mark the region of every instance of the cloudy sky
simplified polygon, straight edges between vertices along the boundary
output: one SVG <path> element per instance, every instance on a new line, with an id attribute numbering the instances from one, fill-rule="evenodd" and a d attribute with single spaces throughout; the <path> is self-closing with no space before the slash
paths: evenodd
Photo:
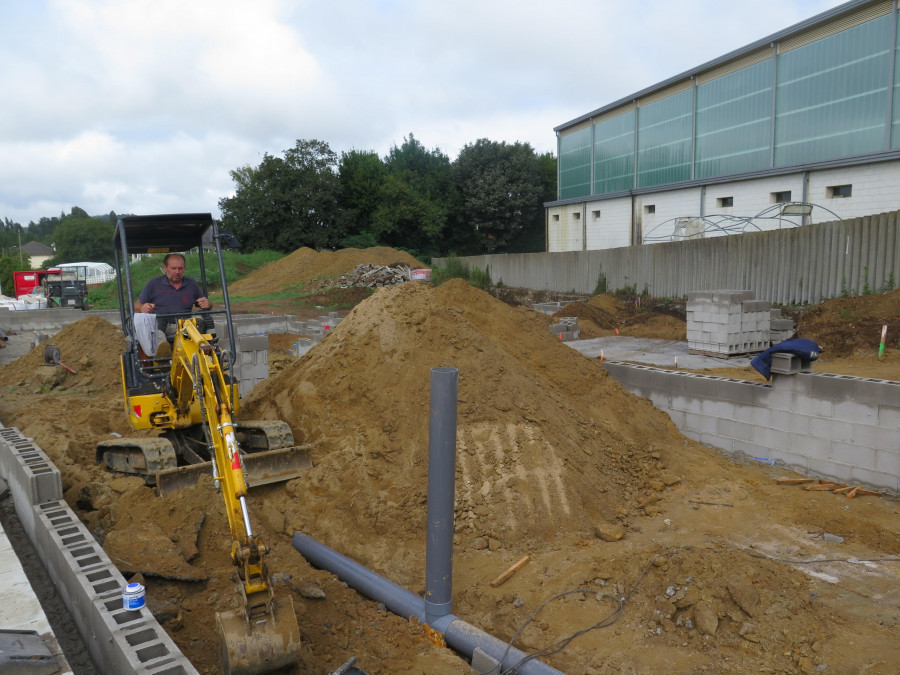
<path id="1" fill-rule="evenodd" d="M 463 146 L 478 139 L 528 142 L 539 152 L 556 150 L 553 127 L 842 3 L 834 0 L 755 0 L 751 3 L 716 0 L 524 0 L 13 0 L 0 1 L 0 217 L 24 224 L 80 206 L 89 213 L 218 212 L 217 202 L 234 188 L 228 171 L 260 162 L 265 152 L 277 156 L 301 138 L 326 141 L 334 151 L 373 150 L 383 156 L 411 132 L 427 149 L 439 148 L 453 160 Z"/>

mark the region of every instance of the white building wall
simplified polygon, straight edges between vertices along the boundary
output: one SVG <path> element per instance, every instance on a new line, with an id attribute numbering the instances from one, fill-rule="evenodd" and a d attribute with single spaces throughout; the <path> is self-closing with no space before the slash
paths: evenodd
<path id="1" fill-rule="evenodd" d="M 584 250 L 584 223 L 583 219 L 584 207 L 583 203 L 552 207 L 548 209 L 548 252 L 554 252 Z"/>
<path id="2" fill-rule="evenodd" d="M 709 217 L 723 215 L 751 218 L 775 205 L 777 193 L 791 192 L 789 201 L 798 202 L 803 201 L 803 173 L 797 173 L 760 179 L 710 185 L 706 191 L 704 215 Z M 749 227 L 744 231 L 770 230 L 800 225 L 801 217 L 778 218 L 778 212 L 774 210 L 767 214 L 768 219 L 755 220 L 756 227 Z M 720 200 L 729 197 L 733 199 L 733 206 L 729 208 L 719 206 Z M 825 220 L 834 220 L 831 216 Z"/>
<path id="3" fill-rule="evenodd" d="M 668 239 L 675 231 L 677 218 L 690 218 L 702 215 L 717 221 L 716 216 L 753 217 L 774 206 L 777 193 L 790 192 L 790 202 L 804 202 L 804 172 L 799 172 L 784 175 L 707 185 L 704 191 L 699 187 L 634 195 L 634 215 L 642 241 L 649 244 Z M 815 205 L 809 219 L 810 224 L 836 220 L 826 208 L 843 220 L 900 210 L 900 160 L 853 166 L 809 171 L 806 201 Z M 597 250 L 631 245 L 632 196 L 548 208 L 550 251 Z M 746 227 L 744 231 L 771 230 L 801 225 L 801 216 L 779 216 L 774 208 L 765 218 L 754 220 L 755 227 Z M 851 197 L 833 196 L 833 187 L 851 185 Z M 722 226 L 731 226 L 733 234 L 740 226 L 734 220 Z M 730 198 L 732 206 L 723 206 L 721 200 Z M 708 231 L 705 236 L 716 236 L 716 232 Z"/>
<path id="4" fill-rule="evenodd" d="M 587 250 L 593 250 L 624 247 L 631 246 L 632 213 L 631 197 L 620 198 L 586 203 L 586 218 Z"/>
<path id="5" fill-rule="evenodd" d="M 882 162 L 880 163 L 817 171 L 810 174 L 808 201 L 822 206 L 832 211 L 842 219 L 846 219 L 887 212 L 900 209 L 900 162 Z M 851 197 L 832 197 L 829 188 L 842 185 L 852 185 Z M 821 209 L 814 209 L 812 213 L 812 222 L 826 222 L 835 218 Z"/>
<path id="6" fill-rule="evenodd" d="M 643 237 L 650 236 L 669 235 L 674 231 L 675 225 L 673 219 L 684 217 L 696 217 L 700 212 L 700 204 L 701 190 L 698 186 L 686 189 L 640 195 L 635 198 L 635 212 L 640 224 L 639 229 Z"/>

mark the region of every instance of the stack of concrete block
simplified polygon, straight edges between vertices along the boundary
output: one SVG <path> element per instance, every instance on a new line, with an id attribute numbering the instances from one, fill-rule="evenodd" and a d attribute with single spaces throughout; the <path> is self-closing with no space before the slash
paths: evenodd
<path id="1" fill-rule="evenodd" d="M 580 329 L 577 317 L 561 317 L 559 323 L 555 324 L 551 324 L 549 328 L 551 333 L 563 342 L 577 340 L 580 334 Z"/>
<path id="2" fill-rule="evenodd" d="M 689 352 L 728 356 L 753 353 L 765 350 L 770 346 L 770 302 L 753 300 L 753 291 L 736 290 L 689 292 L 686 308 L 687 322 L 687 336 Z"/>
<path id="3" fill-rule="evenodd" d="M 772 309 L 770 313 L 770 341 L 773 346 L 791 338 L 794 334 L 795 330 L 795 325 L 792 319 L 782 318 L 780 309 Z"/>

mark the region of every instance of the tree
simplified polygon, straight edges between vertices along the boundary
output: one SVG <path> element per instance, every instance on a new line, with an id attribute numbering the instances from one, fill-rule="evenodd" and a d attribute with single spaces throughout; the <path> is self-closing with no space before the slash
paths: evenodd
<path id="1" fill-rule="evenodd" d="M 0 293 L 9 297 L 14 297 L 15 293 L 13 273 L 14 271 L 30 269 L 30 262 L 27 255 L 23 266 L 19 259 L 18 255 L 13 256 L 9 255 L 0 256 Z"/>
<path id="2" fill-rule="evenodd" d="M 223 215 L 223 224 L 237 235 L 246 251 L 269 249 L 290 253 L 303 245 L 318 249 L 334 247 L 344 235 L 344 224 L 339 217 L 339 179 L 335 170 L 337 158 L 327 143 L 316 140 L 298 140 L 293 148 L 285 151 L 283 158 L 266 154 L 258 167 L 245 166 L 230 173 L 237 187 L 234 196 L 220 200 L 219 205 Z"/>
<path id="3" fill-rule="evenodd" d="M 67 216 L 54 230 L 55 255 L 45 263 L 47 267 L 66 262 L 92 261 L 114 263 L 113 241 L 114 225 L 94 217 Z M 84 213 L 80 208 L 79 212 Z"/>
<path id="4" fill-rule="evenodd" d="M 381 203 L 374 213 L 372 219 L 373 233 L 378 241 L 396 248 L 412 250 L 417 254 L 436 255 L 440 250 L 441 235 L 447 222 L 447 214 L 445 210 L 415 189 L 411 184 L 395 176 L 388 176 L 380 191 Z"/>
<path id="5" fill-rule="evenodd" d="M 373 215 L 373 230 L 378 240 L 386 244 L 412 250 L 418 254 L 433 255 L 445 250 L 445 236 L 452 209 L 454 191 L 449 158 L 438 149 L 429 151 L 410 134 L 400 147 L 394 146 L 385 161 L 388 175 L 380 190 L 379 205 Z"/>
<path id="6" fill-rule="evenodd" d="M 338 174 L 340 183 L 340 192 L 339 203 L 344 218 L 346 234 L 351 237 L 365 234 L 374 235 L 373 224 L 373 215 L 381 203 L 382 194 L 381 189 L 388 175 L 387 168 L 375 152 L 354 151 L 342 153 Z"/>
<path id="7" fill-rule="evenodd" d="M 480 247 L 484 252 L 503 251 L 515 237 L 525 230 L 543 225 L 543 201 L 544 189 L 541 179 L 541 166 L 530 144 L 517 142 L 513 144 L 481 139 L 463 148 L 454 164 L 454 176 L 461 194 L 461 215 L 464 221 L 478 232 Z"/>

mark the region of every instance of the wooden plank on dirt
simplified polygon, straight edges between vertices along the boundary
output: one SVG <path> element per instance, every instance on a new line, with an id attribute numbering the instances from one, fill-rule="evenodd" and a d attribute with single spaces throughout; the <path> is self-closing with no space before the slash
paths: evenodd
<path id="1" fill-rule="evenodd" d="M 490 582 L 490 586 L 494 588 L 498 587 L 504 583 L 510 578 L 530 560 L 530 555 L 526 555 L 492 581 Z"/>

